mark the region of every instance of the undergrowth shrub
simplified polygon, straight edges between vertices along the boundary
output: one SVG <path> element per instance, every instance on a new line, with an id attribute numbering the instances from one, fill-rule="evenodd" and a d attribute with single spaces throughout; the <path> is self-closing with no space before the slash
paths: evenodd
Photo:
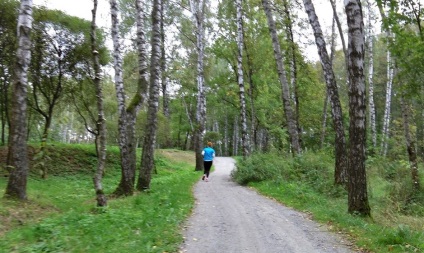
<path id="1" fill-rule="evenodd" d="M 385 207 L 389 209 L 395 209 L 396 212 L 405 215 L 410 215 L 424 217 L 424 193 L 423 189 L 417 191 L 413 186 L 410 169 L 409 162 L 402 160 L 393 160 L 382 157 L 374 158 L 376 157 L 370 157 L 367 162 L 368 173 L 368 177 L 375 182 L 378 181 L 378 184 L 384 186 L 377 190 L 382 192 L 375 192 L 373 196 L 376 198 L 376 202 L 381 204 L 386 203 L 390 204 Z M 377 189 L 375 187 L 371 189 Z"/>
<path id="2" fill-rule="evenodd" d="M 345 190 L 341 187 L 334 185 L 334 160 L 331 155 L 325 152 L 305 152 L 301 155 L 296 157 L 284 157 L 280 154 L 274 153 L 261 153 L 255 154 L 243 160 L 238 161 L 236 170 L 233 171 L 232 176 L 237 183 L 246 184 L 250 182 L 257 182 L 269 180 L 279 182 L 302 182 L 315 191 L 329 195 L 333 197 L 337 197 L 345 194 Z M 277 160 L 276 157 L 283 157 Z"/>
<path id="3" fill-rule="evenodd" d="M 289 166 L 285 159 L 276 159 L 276 157 L 281 157 L 281 154 L 271 153 L 256 153 L 245 159 L 241 159 L 237 162 L 236 169 L 232 171 L 232 176 L 236 182 L 240 184 L 245 185 L 251 182 L 258 182 L 268 180 L 273 180 L 279 179 L 285 174 L 284 171 L 288 170 Z"/>

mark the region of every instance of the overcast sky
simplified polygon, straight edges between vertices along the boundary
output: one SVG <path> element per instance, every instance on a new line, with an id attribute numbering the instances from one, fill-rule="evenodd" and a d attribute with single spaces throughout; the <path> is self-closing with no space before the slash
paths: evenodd
<path id="1" fill-rule="evenodd" d="M 45 6 L 49 9 L 55 9 L 63 11 L 70 15 L 75 16 L 91 21 L 91 11 L 93 8 L 93 1 L 89 0 L 33 0 L 34 5 L 41 5 Z M 99 26 L 109 26 L 109 1 L 103 0 L 99 0 L 98 7 L 98 13 L 97 22 Z"/>

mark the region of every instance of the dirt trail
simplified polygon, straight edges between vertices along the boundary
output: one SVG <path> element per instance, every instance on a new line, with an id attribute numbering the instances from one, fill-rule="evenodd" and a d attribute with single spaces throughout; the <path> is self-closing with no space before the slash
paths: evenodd
<path id="1" fill-rule="evenodd" d="M 185 241 L 179 252 L 196 253 L 334 253 L 349 253 L 354 252 L 347 247 L 345 241 L 337 235 L 327 231 L 324 226 L 319 225 L 307 219 L 307 215 L 293 210 L 260 195 L 246 187 L 239 186 L 231 180 L 230 174 L 234 167 L 235 161 L 231 158 L 217 157 L 214 161 L 215 172 L 211 173 L 209 182 L 200 181 L 194 188 L 196 204 L 193 214 L 188 221 L 184 233 Z"/>

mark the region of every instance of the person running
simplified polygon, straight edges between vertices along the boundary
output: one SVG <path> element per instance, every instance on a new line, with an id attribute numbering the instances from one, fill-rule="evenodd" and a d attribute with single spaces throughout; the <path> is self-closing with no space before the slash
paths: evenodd
<path id="1" fill-rule="evenodd" d="M 212 142 L 208 142 L 206 147 L 203 149 L 202 154 L 204 162 L 204 174 L 201 179 L 207 182 L 209 177 L 210 170 L 215 156 L 215 151 L 212 147 Z"/>

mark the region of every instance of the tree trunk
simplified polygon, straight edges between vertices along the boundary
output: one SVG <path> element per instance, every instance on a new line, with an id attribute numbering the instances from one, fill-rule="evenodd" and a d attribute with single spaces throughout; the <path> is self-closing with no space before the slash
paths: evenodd
<path id="1" fill-rule="evenodd" d="M 252 59 L 250 55 L 246 44 L 244 40 L 244 48 L 246 53 L 246 57 L 248 66 L 248 75 L 249 87 L 250 85 L 248 92 L 250 99 L 251 127 L 250 142 L 251 148 L 250 146 L 250 151 L 254 151 L 256 149 L 257 143 L 257 129 L 256 125 L 257 119 L 256 121 L 255 101 L 254 97 L 255 91 L 255 84 L 253 80 L 253 75 L 254 73 Z"/>
<path id="2" fill-rule="evenodd" d="M 381 151 L 381 155 L 386 156 L 387 154 L 390 125 L 391 115 L 391 108 L 392 90 L 392 86 L 393 82 L 394 72 L 392 64 L 392 58 L 389 49 L 387 49 L 387 74 L 386 93 L 385 108 L 383 122 L 382 136 Z M 387 45 L 388 47 L 388 42 Z"/>
<path id="3" fill-rule="evenodd" d="M 0 111 L 1 131 L 1 139 L 0 144 L 1 146 L 5 145 L 6 141 L 6 124 L 10 129 L 10 125 L 9 108 L 9 95 L 8 97 L 9 92 L 9 88 L 10 84 L 9 85 L 9 80 L 2 80 L 2 83 L 0 87 Z"/>
<path id="4" fill-rule="evenodd" d="M 161 78 L 162 90 L 163 110 L 163 114 L 168 121 L 170 116 L 169 102 L 168 85 L 167 81 L 166 68 L 166 63 L 165 42 L 165 31 L 164 27 L 165 7 L 164 9 L 165 4 L 165 0 L 162 0 L 161 7 L 161 14 L 162 12 L 161 21 Z"/>
<path id="5" fill-rule="evenodd" d="M 328 105 L 330 101 L 330 98 L 328 89 L 327 88 L 324 103 L 323 110 L 322 125 L 322 129 L 320 141 L 320 147 L 322 148 L 324 147 L 326 132 L 328 109 Z M 336 48 L 335 50 L 336 44 L 336 17 L 333 13 L 332 26 L 331 45 L 330 60 L 333 65 L 334 61 L 334 59 Z"/>
<path id="6" fill-rule="evenodd" d="M 392 88 L 393 80 L 394 74 L 393 76 L 394 69 L 392 63 L 392 59 L 391 54 L 389 50 L 389 41 L 391 37 L 391 31 L 389 26 L 385 26 L 384 30 L 386 34 L 387 43 L 387 76 L 386 91 L 385 110 L 383 120 L 382 136 L 381 145 L 381 155 L 386 156 L 388 147 L 389 130 L 391 113 L 391 104 Z M 380 13 L 381 19 L 384 21 L 387 17 L 380 0 L 376 2 Z"/>
<path id="7" fill-rule="evenodd" d="M 418 109 L 416 116 L 417 127 L 416 130 L 417 146 L 418 156 L 421 157 L 421 161 L 424 162 L 424 113 L 423 104 L 422 100 L 417 103 L 420 109 Z M 422 87 L 420 90 L 421 94 L 422 94 L 424 89 Z M 423 97 L 423 95 L 420 96 Z"/>
<path id="8" fill-rule="evenodd" d="M 409 119 L 410 109 L 404 98 L 404 96 L 402 93 L 400 100 L 401 98 L 401 107 L 403 119 L 404 132 L 405 136 L 406 145 L 408 153 L 409 162 L 410 166 L 411 176 L 413 187 L 413 188 L 417 194 L 418 193 L 420 189 L 420 180 L 418 170 L 418 162 L 416 149 L 414 139 L 411 137 Z"/>
<path id="9" fill-rule="evenodd" d="M 48 114 L 43 114 L 45 119 L 45 123 L 41 141 L 40 149 L 39 154 L 41 154 L 38 159 L 39 159 L 38 164 L 41 168 L 41 178 L 46 179 L 47 179 L 48 175 L 48 170 L 46 166 L 44 164 L 45 159 L 48 158 L 46 146 L 47 148 L 47 142 L 51 125 L 53 115 L 53 111 L 51 110 L 52 111 L 49 110 Z"/>
<path id="10" fill-rule="evenodd" d="M 347 17 L 348 33 L 349 87 L 349 101 L 350 123 L 349 131 L 350 143 L 348 169 L 349 182 L 348 185 L 348 212 L 352 214 L 357 214 L 363 216 L 370 216 L 371 212 L 370 207 L 368 202 L 367 187 L 365 164 L 366 159 L 365 155 L 366 143 L 366 114 L 365 91 L 364 60 L 364 54 L 365 42 L 363 22 L 362 7 L 359 0 L 347 0 L 345 3 L 345 9 Z"/>
<path id="11" fill-rule="evenodd" d="M 291 88 L 291 96 L 292 102 L 294 106 L 294 117 L 296 126 L 299 136 L 299 143 L 303 142 L 301 141 L 302 136 L 302 132 L 299 119 L 300 119 L 300 107 L 298 91 L 297 78 L 297 73 L 296 44 L 294 40 L 293 29 L 293 22 L 291 16 L 292 11 L 290 10 L 289 1 L 285 0 L 283 2 L 286 21 L 284 21 L 284 24 L 287 36 L 287 39 L 289 43 L 289 52 L 288 54 L 290 58 L 289 60 L 290 78 L 290 86 L 289 91 Z"/>
<path id="12" fill-rule="evenodd" d="M 96 96 L 98 116 L 96 128 L 98 143 L 96 140 L 97 160 L 98 158 L 96 172 L 93 178 L 94 187 L 96 194 L 97 206 L 102 207 L 107 205 L 107 199 L 105 194 L 103 190 L 102 180 L 104 173 L 104 169 L 106 161 L 106 123 L 104 115 L 103 96 L 101 81 L 101 70 L 99 58 L 99 54 L 97 46 L 97 37 L 96 33 L 97 31 L 96 18 L 98 2 L 97 0 L 93 0 L 94 7 L 93 8 L 92 13 L 91 34 L 90 32 L 92 54 L 93 54 L 94 79 L 94 83 L 96 91 Z"/>
<path id="13" fill-rule="evenodd" d="M 301 148 L 299 138 L 299 134 L 296 123 L 295 117 L 290 100 L 289 85 L 287 79 L 286 71 L 284 65 L 284 59 L 281 51 L 280 44 L 277 33 L 276 28 L 275 22 L 273 18 L 272 11 L 268 0 L 262 0 L 262 2 L 268 22 L 270 34 L 272 39 L 275 59 L 276 61 L 279 78 L 280 83 L 282 88 L 282 97 L 287 126 L 288 126 L 288 132 L 290 137 L 291 149 L 295 155 L 301 153 Z"/>
<path id="14" fill-rule="evenodd" d="M 336 3 L 334 0 L 330 0 L 333 12 L 333 17 L 337 25 L 342 45 L 343 53 L 344 51 L 346 69 L 348 69 L 348 58 L 347 53 L 348 53 L 344 36 L 344 31 L 343 33 L 342 25 L 338 16 L 337 12 Z"/>
<path id="15" fill-rule="evenodd" d="M 347 183 L 347 155 L 342 112 L 342 109 L 339 98 L 337 85 L 331 61 L 326 49 L 326 45 L 319 21 L 318 21 L 313 4 L 311 0 L 304 0 L 305 8 L 309 18 L 309 21 L 314 31 L 315 39 L 323 70 L 325 79 L 326 81 L 328 94 L 330 98 L 332 116 L 333 118 L 333 123 L 336 135 L 335 140 L 335 173 L 334 178 L 336 184 L 343 184 Z"/>
<path id="16" fill-rule="evenodd" d="M 17 29 L 18 33 L 18 47 L 16 55 L 15 77 L 14 84 L 14 90 L 12 98 L 11 125 L 9 136 L 9 155 L 10 159 L 8 165 L 12 167 L 5 193 L 5 197 L 15 198 L 23 200 L 27 200 L 27 194 L 26 190 L 28 171 L 28 159 L 26 141 L 27 137 L 27 91 L 28 79 L 27 75 L 28 69 L 31 59 L 31 40 L 30 36 L 32 28 L 32 7 L 33 3 L 32 0 L 21 0 Z"/>
<path id="17" fill-rule="evenodd" d="M 123 61 L 121 51 L 121 44 L 119 32 L 118 7 L 116 0 L 110 0 L 111 12 L 111 19 L 112 23 L 111 32 L 113 44 L 113 54 L 115 75 L 114 79 L 118 106 L 119 121 L 118 119 L 119 142 L 121 161 L 121 180 L 114 194 L 119 196 L 124 195 L 128 196 L 133 194 L 134 190 L 135 172 L 135 167 L 130 166 L 133 164 L 130 153 L 131 155 L 127 134 L 127 116 L 123 78 L 122 69 Z"/>
<path id="18" fill-rule="evenodd" d="M 157 115 L 159 108 L 159 89 L 161 77 L 161 34 L 160 30 L 162 13 L 161 12 L 161 0 L 154 0 L 152 14 L 152 39 L 151 41 L 152 51 L 150 67 L 150 82 L 149 97 L 146 132 L 144 139 L 141 162 L 140 174 L 139 175 L 137 187 L 138 190 L 145 190 L 150 188 L 151 174 L 154 168 L 154 155 L 156 139 L 157 124 Z"/>
<path id="19" fill-rule="evenodd" d="M 245 90 L 244 84 L 243 61 L 243 46 L 244 42 L 243 29 L 242 0 L 236 0 L 237 18 L 237 44 L 238 48 L 237 55 L 237 73 L 239 89 L 240 108 L 241 128 L 241 139 L 242 153 L 244 158 L 248 157 L 250 153 L 250 138 L 248 133 L 247 124 Z"/>
<path id="20" fill-rule="evenodd" d="M 368 16 L 368 33 L 367 44 L 369 63 L 368 70 L 368 74 L 369 96 L 368 94 L 369 102 L 369 118 L 370 122 L 369 125 L 371 129 L 371 135 L 373 151 L 377 146 L 377 142 L 376 119 L 376 115 L 374 99 L 374 85 L 373 81 L 374 67 L 374 47 L 373 49 L 374 41 L 374 34 L 373 23 L 375 20 L 373 13 L 372 6 L 369 0 L 367 0 Z"/>
<path id="21" fill-rule="evenodd" d="M 193 17 L 193 21 L 196 31 L 195 30 L 196 36 L 197 64 L 197 87 L 198 91 L 197 98 L 196 123 L 194 134 L 194 146 L 196 161 L 195 170 L 199 171 L 203 171 L 203 158 L 201 153 L 203 148 L 203 138 L 205 129 L 206 121 L 206 99 L 205 92 L 204 69 L 204 32 L 205 34 L 204 28 L 205 0 L 190 0 L 190 6 Z"/>

